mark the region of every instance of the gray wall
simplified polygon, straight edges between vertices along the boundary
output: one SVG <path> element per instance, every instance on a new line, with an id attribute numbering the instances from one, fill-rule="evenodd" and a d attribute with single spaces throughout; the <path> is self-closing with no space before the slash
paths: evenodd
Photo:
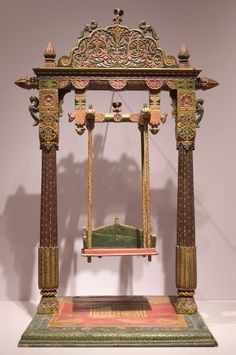
<path id="1" fill-rule="evenodd" d="M 95 18 L 101 27 L 111 24 L 114 8 L 119 7 L 125 10 L 124 24 L 134 28 L 144 19 L 155 28 L 160 38 L 160 45 L 168 53 L 176 56 L 183 41 L 187 44 L 191 55 L 190 60 L 193 66 L 202 68 L 202 74 L 219 81 L 221 85 L 210 92 L 198 92 L 199 97 L 205 98 L 205 116 L 197 135 L 194 157 L 196 204 L 196 229 L 198 252 L 198 280 L 197 299 L 236 299 L 235 267 L 236 253 L 235 228 L 236 175 L 235 160 L 235 75 L 236 51 L 235 44 L 236 24 L 235 20 L 236 2 L 228 0 L 223 1 L 205 0 L 194 1 L 180 0 L 176 1 L 152 0 L 141 1 L 107 0 L 94 1 L 68 0 L 64 2 L 53 0 L 25 0 L 17 1 L 9 0 L 1 5 L 0 33 L 1 39 L 1 120 L 0 138 L 1 150 L 0 229 L 0 299 L 33 299 L 39 296 L 37 285 L 37 247 L 39 235 L 40 172 L 41 156 L 39 149 L 37 128 L 33 128 L 28 111 L 29 96 L 35 93 L 20 89 L 13 84 L 18 77 L 32 74 L 31 68 L 42 65 L 44 49 L 49 41 L 53 43 L 58 57 L 69 52 L 75 45 L 79 34 L 84 25 Z M 170 116 L 158 135 L 151 137 L 151 171 L 153 231 L 159 233 L 158 246 L 160 255 L 150 263 L 144 258 L 112 258 L 95 260 L 90 264 L 80 257 L 81 229 L 86 223 L 86 190 L 87 136 L 78 137 L 74 131 L 74 127 L 67 122 L 67 112 L 73 111 L 73 93 L 65 98 L 64 115 L 61 121 L 61 143 L 58 158 L 59 231 L 61 253 L 61 280 L 59 293 L 72 295 L 93 294 L 175 294 L 174 268 L 176 213 L 177 154 L 175 148 L 174 123 Z M 139 137 L 136 126 L 121 124 L 108 126 L 108 134 L 105 141 L 106 125 L 99 125 L 95 132 L 94 159 L 94 225 L 109 224 L 117 214 L 123 223 L 140 226 L 140 183 L 139 178 L 140 166 Z M 138 111 L 147 99 L 144 93 L 116 94 L 114 100 L 122 100 L 126 111 Z M 111 93 L 94 95 L 90 92 L 88 100 L 97 110 L 110 111 Z M 163 95 L 161 110 L 170 112 L 170 101 L 168 95 Z"/>

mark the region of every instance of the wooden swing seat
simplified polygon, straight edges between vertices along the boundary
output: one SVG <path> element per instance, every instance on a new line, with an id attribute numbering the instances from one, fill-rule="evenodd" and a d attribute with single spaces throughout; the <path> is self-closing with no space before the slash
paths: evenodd
<path id="1" fill-rule="evenodd" d="M 125 225 L 120 224 L 118 219 L 116 218 L 114 224 L 100 227 L 92 230 L 92 246 L 88 246 L 88 231 L 84 229 L 83 243 L 83 247 L 81 255 L 87 257 L 119 256 L 137 256 L 146 256 L 157 255 L 156 247 L 156 236 L 151 235 L 151 246 L 149 247 L 144 246 L 144 241 L 143 234 L 142 230 L 131 226 Z"/>

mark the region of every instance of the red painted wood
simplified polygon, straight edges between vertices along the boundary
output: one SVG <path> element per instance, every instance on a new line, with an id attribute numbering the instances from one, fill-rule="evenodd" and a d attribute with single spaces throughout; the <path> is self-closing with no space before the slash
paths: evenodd
<path id="1" fill-rule="evenodd" d="M 82 249 L 81 254 L 81 255 L 86 257 L 91 256 L 89 257 L 109 256 L 123 256 L 127 255 L 134 256 L 143 256 L 154 255 L 158 255 L 158 254 L 155 248 L 128 248 L 116 249 L 118 248 L 110 249 L 95 249 L 91 248 L 93 249 Z"/>

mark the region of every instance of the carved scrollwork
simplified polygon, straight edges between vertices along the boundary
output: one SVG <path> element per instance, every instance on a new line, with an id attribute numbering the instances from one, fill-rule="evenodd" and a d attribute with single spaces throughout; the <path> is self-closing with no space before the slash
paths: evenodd
<path id="1" fill-rule="evenodd" d="M 58 114 L 56 113 L 46 112 L 42 112 L 40 116 L 40 120 L 39 131 L 40 136 L 41 148 L 45 148 L 49 151 L 53 146 L 57 148 L 58 146 L 58 137 L 59 129 Z"/>
<path id="2" fill-rule="evenodd" d="M 180 114 L 182 115 L 178 115 L 176 127 L 177 132 L 177 146 L 179 149 L 182 145 L 182 147 L 187 150 L 192 149 L 194 146 L 194 141 L 196 133 L 196 124 L 195 120 L 193 116 L 189 114 Z"/>
<path id="3" fill-rule="evenodd" d="M 80 68 L 84 67 L 89 68 L 160 68 L 169 67 L 167 68 L 177 67 L 176 59 L 172 56 L 165 56 L 164 52 L 159 46 L 157 39 L 157 37 L 150 26 L 143 22 L 141 25 L 142 30 L 138 29 L 130 29 L 117 23 L 104 29 L 100 28 L 93 30 L 89 36 L 80 38 L 77 45 L 72 51 L 70 56 L 64 56 L 59 59 L 58 66 L 65 67 L 73 67 Z M 151 31 L 153 36 L 154 37 L 147 36 L 146 33 Z"/>

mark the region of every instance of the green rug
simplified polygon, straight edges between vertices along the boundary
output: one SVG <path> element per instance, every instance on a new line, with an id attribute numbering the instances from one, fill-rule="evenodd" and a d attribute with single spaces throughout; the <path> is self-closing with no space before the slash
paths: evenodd
<path id="1" fill-rule="evenodd" d="M 216 346 L 217 343 L 199 314 L 189 315 L 177 315 L 172 304 L 176 301 L 174 297 L 159 296 L 102 296 L 100 297 L 64 297 L 60 299 L 59 315 L 46 315 L 36 314 L 32 321 L 22 336 L 18 346 L 45 347 L 142 347 L 181 346 Z"/>

